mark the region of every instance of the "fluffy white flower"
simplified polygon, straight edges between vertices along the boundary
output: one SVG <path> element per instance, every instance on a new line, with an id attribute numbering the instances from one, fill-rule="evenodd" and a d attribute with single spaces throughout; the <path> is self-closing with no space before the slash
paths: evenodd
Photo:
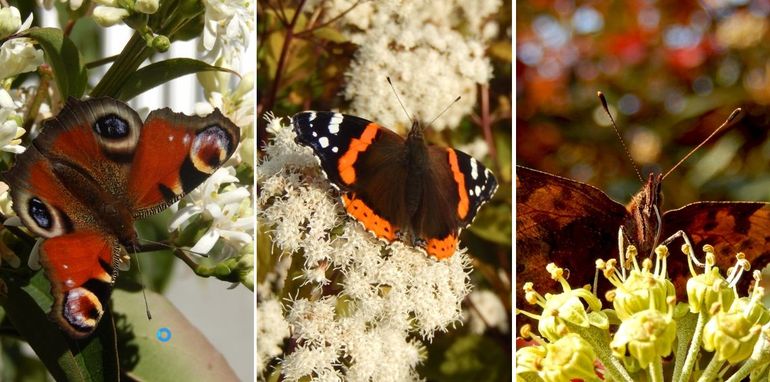
<path id="1" fill-rule="evenodd" d="M 212 223 L 209 228 L 195 245 L 191 248 L 191 252 L 208 253 L 221 237 L 235 247 L 239 248 L 253 241 L 251 234 L 254 227 L 254 220 L 252 214 L 250 200 L 250 192 L 246 187 L 237 185 L 238 179 L 235 175 L 235 169 L 229 165 L 217 170 L 200 186 L 191 192 L 186 198 L 187 203 L 175 213 L 169 226 L 169 231 L 177 230 L 194 217 L 201 214 Z"/>
<path id="2" fill-rule="evenodd" d="M 257 355 L 256 363 L 257 369 L 257 373 L 260 374 L 265 371 L 265 366 L 275 357 L 282 353 L 282 347 L 284 339 L 290 336 L 289 326 L 283 315 L 283 309 L 279 301 L 272 299 L 258 302 L 256 316 L 257 316 L 256 327 Z"/>
<path id="3" fill-rule="evenodd" d="M 201 48 L 209 52 L 205 55 L 210 58 L 223 57 L 228 67 L 235 67 L 239 56 L 245 51 L 248 45 L 250 35 L 254 29 L 254 8 L 252 0 L 203 0 L 205 8 L 203 35 L 201 41 Z"/>
<path id="4" fill-rule="evenodd" d="M 289 382 L 307 377 L 355 380 L 417 380 L 416 366 L 423 361 L 420 342 L 430 340 L 436 331 L 442 331 L 461 319 L 461 303 L 469 291 L 468 259 L 462 249 L 446 260 L 436 261 L 418 250 L 399 242 L 384 244 L 351 219 L 347 219 L 328 182 L 321 174 L 317 162 L 308 149 L 297 145 L 291 128 L 280 123 L 286 119 L 274 118 L 268 125 L 268 129 L 275 137 L 266 144 L 264 160 L 257 165 L 257 180 L 261 186 L 257 201 L 260 221 L 270 234 L 273 244 L 287 256 L 302 256 L 302 273 L 303 284 L 315 285 L 314 292 L 327 294 L 317 298 L 298 298 L 286 304 L 286 318 L 298 347 L 282 359 L 283 377 Z M 332 282 L 336 284 L 330 288 L 319 288 Z"/>
<path id="5" fill-rule="evenodd" d="M 487 83 L 492 75 L 491 62 L 486 56 L 484 20 L 501 6 L 500 0 L 486 0 L 475 2 L 456 0 L 437 2 L 405 2 L 397 0 L 360 3 L 340 20 L 343 31 L 359 48 L 346 74 L 348 80 L 344 95 L 351 103 L 349 112 L 377 121 L 390 128 L 403 131 L 411 125 L 385 79 L 391 77 L 407 109 L 426 122 L 434 118 L 458 96 L 463 97 L 431 125 L 436 130 L 458 126 L 461 119 L 472 112 L 475 105 L 478 85 Z M 336 0 L 329 2 L 326 17 L 336 17 L 350 8 L 356 0 Z M 316 11 L 308 6 L 307 12 Z"/>
<path id="6" fill-rule="evenodd" d="M 474 333 L 481 334 L 489 327 L 493 327 L 499 329 L 502 333 L 507 333 L 509 328 L 509 319 L 508 312 L 505 306 L 496 294 L 489 290 L 481 290 L 470 293 L 469 298 L 473 306 L 469 311 L 470 330 Z"/>
<path id="7" fill-rule="evenodd" d="M 125 17 L 129 16 L 129 12 L 125 9 L 103 5 L 99 5 L 93 9 L 93 18 L 100 26 L 105 27 L 109 27 L 117 24 L 121 22 Z"/>

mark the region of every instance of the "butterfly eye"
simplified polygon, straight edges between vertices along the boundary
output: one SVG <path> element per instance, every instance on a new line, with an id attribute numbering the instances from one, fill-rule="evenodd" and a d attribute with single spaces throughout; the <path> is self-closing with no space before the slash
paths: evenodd
<path id="1" fill-rule="evenodd" d="M 225 130 L 218 125 L 211 125 L 206 128 L 197 134 L 191 148 L 190 157 L 196 169 L 201 172 L 211 174 L 216 170 L 228 156 L 232 149 L 232 143 L 231 139 Z"/>
<path id="2" fill-rule="evenodd" d="M 130 132 L 129 126 L 126 120 L 114 114 L 108 114 L 101 117 L 94 123 L 93 128 L 96 133 L 103 138 L 112 139 L 119 139 L 127 137 Z"/>
<path id="3" fill-rule="evenodd" d="M 39 198 L 33 198 L 29 200 L 28 206 L 28 210 L 29 214 L 38 226 L 44 229 L 50 229 L 52 225 L 52 217 L 47 207 Z"/>

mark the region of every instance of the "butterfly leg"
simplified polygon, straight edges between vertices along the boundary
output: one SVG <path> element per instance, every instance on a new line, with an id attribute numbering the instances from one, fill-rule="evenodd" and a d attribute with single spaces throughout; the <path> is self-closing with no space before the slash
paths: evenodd
<path id="1" fill-rule="evenodd" d="M 700 268 L 704 268 L 704 264 L 699 261 L 695 255 L 695 249 L 686 233 L 682 230 L 679 230 L 666 239 L 661 242 L 660 245 L 666 246 L 672 242 L 676 239 L 681 237 L 686 244 L 691 248 L 689 256 L 692 261 Z"/>

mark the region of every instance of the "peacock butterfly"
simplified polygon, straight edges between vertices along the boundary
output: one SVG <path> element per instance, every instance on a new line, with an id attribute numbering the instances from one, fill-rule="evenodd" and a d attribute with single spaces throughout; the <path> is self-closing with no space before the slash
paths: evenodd
<path id="1" fill-rule="evenodd" d="M 723 271 L 735 264 L 735 254 L 743 251 L 753 267 L 760 269 L 770 262 L 770 203 L 758 202 L 696 202 L 661 214 L 662 193 L 661 189 L 662 175 L 650 174 L 641 191 L 625 206 L 612 200 L 602 191 L 592 186 L 565 178 L 517 165 L 516 187 L 517 307 L 525 309 L 522 285 L 531 280 L 541 292 L 560 290 L 556 281 L 551 279 L 545 269 L 546 264 L 553 262 L 569 270 L 570 285 L 579 286 L 593 283 L 595 274 L 595 259 L 617 258 L 619 228 L 623 227 L 627 239 L 636 246 L 641 256 L 648 256 L 659 243 L 682 229 L 697 249 L 708 243 L 715 247 L 717 264 Z M 685 256 L 675 256 L 668 258 L 668 273 L 675 286 L 680 300 L 684 298 L 689 271 Z M 599 290 L 606 290 L 610 284 L 599 276 Z M 750 278 L 743 277 L 739 286 L 743 291 L 747 288 Z M 725 124 L 736 116 L 734 112 Z"/>
<path id="2" fill-rule="evenodd" d="M 40 260 L 51 286 L 54 301 L 49 317 L 73 338 L 87 337 L 95 330 L 108 303 L 120 259 L 140 248 L 134 222 L 164 209 L 198 186 L 231 156 L 239 143 L 240 129 L 217 110 L 205 117 L 189 116 L 166 109 L 152 111 L 143 123 L 138 113 L 125 103 L 109 98 L 98 98 L 82 101 L 70 98 L 57 116 L 43 122 L 43 129 L 4 177 L 10 187 L 14 210 L 26 228 L 45 239 L 40 246 Z"/>

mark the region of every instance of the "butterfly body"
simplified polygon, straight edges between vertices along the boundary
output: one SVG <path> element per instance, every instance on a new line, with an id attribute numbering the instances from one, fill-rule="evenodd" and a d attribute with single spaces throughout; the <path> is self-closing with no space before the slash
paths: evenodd
<path id="1" fill-rule="evenodd" d="M 560 290 L 558 284 L 545 273 L 545 265 L 550 262 L 569 269 L 570 285 L 579 286 L 593 283 L 595 273 L 594 260 L 617 258 L 618 246 L 618 230 L 622 227 L 630 244 L 637 246 L 639 256 L 646 259 L 658 244 L 680 230 L 685 231 L 698 253 L 706 243 L 715 247 L 717 265 L 724 272 L 735 263 L 735 254 L 743 251 L 756 269 L 770 263 L 770 204 L 761 202 L 697 202 L 660 214 L 662 198 L 660 176 L 651 175 L 641 190 L 626 207 L 616 202 L 597 188 L 565 178 L 517 165 L 517 252 L 519 256 L 517 263 L 517 294 L 519 302 L 524 301 L 521 289 L 524 282 L 532 281 L 541 292 L 554 292 Z M 674 248 L 668 259 L 668 274 L 674 283 L 680 300 L 685 297 L 685 284 L 689 274 L 686 258 Z M 609 283 L 599 276 L 600 291 L 609 289 Z M 739 285 L 744 291 L 751 278 L 744 277 Z"/>
<path id="2" fill-rule="evenodd" d="M 472 157 L 453 149 L 428 145 L 425 141 L 421 126 L 415 121 L 406 139 L 391 131 L 365 119 L 340 113 L 308 111 L 296 114 L 292 119 L 297 142 L 312 149 L 326 177 L 341 194 L 341 200 L 347 212 L 377 237 L 388 242 L 401 240 L 422 249 L 431 256 L 440 259 L 450 257 L 455 251 L 460 230 L 471 223 L 481 205 L 491 198 L 498 185 L 492 173 Z"/>
<path id="3" fill-rule="evenodd" d="M 44 129 L 4 176 L 11 189 L 14 210 L 26 227 L 45 239 L 40 246 L 41 263 L 52 286 L 52 293 L 55 301 L 49 316 L 73 338 L 85 338 L 94 331 L 106 307 L 120 260 L 128 252 L 136 252 L 140 246 L 134 225 L 136 221 L 166 208 L 197 186 L 232 155 L 239 141 L 240 129 L 217 111 L 205 117 L 188 116 L 165 109 L 153 111 L 144 122 L 127 104 L 108 98 L 84 100 L 69 99 L 58 116 L 43 122 Z"/>

